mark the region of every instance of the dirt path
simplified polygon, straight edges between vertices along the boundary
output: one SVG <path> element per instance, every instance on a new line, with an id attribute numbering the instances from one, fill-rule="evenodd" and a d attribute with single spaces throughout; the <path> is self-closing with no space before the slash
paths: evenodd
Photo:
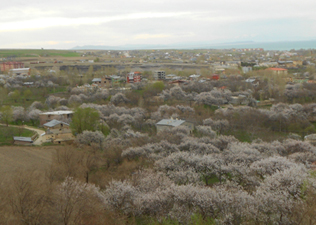
<path id="1" fill-rule="evenodd" d="M 45 131 L 35 128 L 24 125 L 23 128 L 37 132 L 39 136 L 38 137 L 35 141 L 35 142 L 32 143 L 35 145 L 41 145 L 42 143 L 42 138 L 43 138 L 42 134 L 46 132 Z"/>
<path id="2" fill-rule="evenodd" d="M 23 128 L 37 132 L 39 136 L 38 137 L 35 141 L 35 142 L 32 143 L 35 145 L 41 145 L 42 143 L 42 139 L 43 137 L 41 135 L 46 132 L 44 131 L 43 130 L 32 127 L 25 125 L 20 126 L 18 125 L 9 125 L 9 127 L 23 127 Z M 5 126 L 7 125 L 4 124 L 0 124 L 0 125 Z"/>

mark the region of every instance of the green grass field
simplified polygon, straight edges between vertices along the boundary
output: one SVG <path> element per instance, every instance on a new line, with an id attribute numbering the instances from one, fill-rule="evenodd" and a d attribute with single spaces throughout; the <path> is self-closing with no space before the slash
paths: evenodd
<path id="1" fill-rule="evenodd" d="M 72 57 L 76 57 L 80 56 L 80 53 L 77 53 L 73 51 L 65 50 L 48 50 L 42 49 L 44 50 L 38 49 L 11 49 L 13 50 L 7 49 L 9 50 L 0 50 L 0 57 L 8 57 L 12 56 L 19 57 L 42 57 L 53 56 Z"/>
<path id="2" fill-rule="evenodd" d="M 51 87 L 48 91 L 49 94 L 61 93 L 62 92 L 67 92 L 67 87 L 65 86 L 57 86 L 59 87 L 52 88 Z"/>
<path id="3" fill-rule="evenodd" d="M 235 137 L 237 139 L 242 142 L 246 142 L 250 143 L 254 140 L 258 138 L 264 141 L 268 141 L 269 142 L 277 140 L 282 140 L 287 138 L 288 134 L 289 133 L 272 131 L 262 129 L 258 129 L 258 130 L 251 133 L 251 132 L 245 130 L 237 129 L 232 129 L 223 133 L 225 135 L 231 135 Z"/>
<path id="4" fill-rule="evenodd" d="M 20 92 L 20 95 L 18 99 L 13 99 L 7 96 L 3 98 L 3 99 L 0 103 L 0 107 L 1 109 L 1 105 L 21 106 L 22 106 L 26 108 L 30 106 L 34 101 L 38 101 L 44 103 L 47 97 L 52 94 L 54 95 L 58 95 L 60 97 L 64 97 L 64 95 L 68 98 L 67 86 L 57 86 L 59 87 L 43 88 L 27 88 L 32 91 L 32 95 L 26 99 L 23 95 L 23 91 Z"/>
<path id="5" fill-rule="evenodd" d="M 17 127 L 12 127 L 0 126 L 0 145 L 11 145 L 13 141 L 13 136 L 20 136 L 27 137 L 31 137 L 36 133 L 34 132 L 23 128 Z"/>

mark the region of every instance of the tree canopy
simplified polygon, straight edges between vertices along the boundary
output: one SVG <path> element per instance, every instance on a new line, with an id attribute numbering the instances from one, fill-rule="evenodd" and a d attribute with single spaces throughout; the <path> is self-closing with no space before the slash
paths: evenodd
<path id="1" fill-rule="evenodd" d="M 72 118 L 71 127 L 72 130 L 74 134 L 79 134 L 86 130 L 91 131 L 95 131 L 97 127 L 97 124 L 99 120 L 100 116 L 98 111 L 92 108 L 86 107 L 88 108 L 78 108 L 75 112 Z"/>
<path id="2" fill-rule="evenodd" d="M 12 106 L 2 106 L 1 111 L 1 122 L 6 124 L 8 127 L 8 124 L 12 121 L 13 117 L 13 111 L 11 107 Z"/>

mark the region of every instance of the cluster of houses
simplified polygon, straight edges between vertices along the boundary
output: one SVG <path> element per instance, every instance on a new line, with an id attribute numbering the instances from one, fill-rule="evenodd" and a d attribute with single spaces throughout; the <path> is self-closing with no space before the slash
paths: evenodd
<path id="1" fill-rule="evenodd" d="M 49 142 L 53 143 L 58 144 L 72 143 L 75 138 L 71 131 L 69 123 L 64 122 L 60 120 L 69 120 L 74 112 L 72 111 L 55 111 L 53 112 L 47 112 L 40 114 L 40 124 L 45 128 L 45 132 L 39 137 L 36 134 L 32 137 L 13 137 L 14 144 L 19 145 L 33 145 L 33 143 L 36 138 L 41 138 L 41 143 Z M 176 118 L 175 119 L 171 117 L 170 119 L 163 119 L 156 123 L 157 132 L 162 132 L 168 129 L 176 127 L 183 126 L 187 127 L 190 131 L 192 133 L 195 128 L 194 123 L 192 122 Z M 316 145 L 316 138 L 315 133 L 311 135 L 304 136 L 304 140 L 311 143 L 311 144 Z"/>
<path id="2" fill-rule="evenodd" d="M 7 62 L 4 62 L 0 63 L 0 70 L 1 72 L 8 71 L 12 69 L 24 68 L 24 63 L 20 62 L 11 61 Z"/>
<path id="3" fill-rule="evenodd" d="M 10 62 L 4 62 L 0 63 L 0 71 L 8 73 L 9 76 L 16 76 L 27 77 L 30 75 L 31 69 L 29 68 L 24 68 L 24 63 L 22 62 L 8 61 Z"/>
<path id="4" fill-rule="evenodd" d="M 55 111 L 53 112 L 49 112 L 41 113 L 39 117 L 40 119 L 40 125 L 44 127 L 46 131 L 45 132 L 42 136 L 42 141 L 45 142 L 51 142 L 59 144 L 67 142 L 71 142 L 75 139 L 71 131 L 69 123 L 74 112 L 72 111 Z"/>
<path id="5" fill-rule="evenodd" d="M 41 141 L 40 143 L 50 142 L 55 144 L 72 143 L 75 138 L 71 131 L 69 122 L 74 112 L 72 111 L 54 111 L 52 112 L 44 112 L 39 115 L 40 121 L 40 126 L 44 128 L 45 132 L 40 136 L 36 135 L 32 137 L 13 137 L 14 144 L 25 145 L 32 145 L 37 137 Z"/>
<path id="6" fill-rule="evenodd" d="M 100 78 L 93 78 L 91 82 L 92 82 L 92 86 L 96 86 L 102 88 L 110 88 L 121 82 L 127 83 L 129 84 L 142 82 L 143 80 L 142 73 L 138 71 L 134 71 L 136 72 L 131 72 L 126 75 L 126 78 L 119 76 L 116 75 L 104 76 Z M 166 80 L 166 75 L 165 71 L 155 71 L 154 74 L 154 78 L 157 80 Z"/>
<path id="7" fill-rule="evenodd" d="M 68 121 L 72 118 L 73 111 L 54 111 L 52 112 L 46 112 L 40 114 L 40 124 L 44 129 L 45 127 L 45 131 L 41 136 L 35 135 L 32 137 L 13 137 L 14 144 L 21 145 L 33 145 L 36 138 L 42 139 L 40 143 L 44 143 L 51 142 L 49 143 L 59 144 L 72 143 L 75 138 L 70 128 L 70 124 L 63 121 Z M 163 119 L 156 124 L 157 132 L 164 131 L 166 129 L 181 126 L 186 126 L 192 132 L 194 129 L 194 124 L 185 120 L 177 119 L 169 118 L 171 119 Z"/>
<path id="8" fill-rule="evenodd" d="M 144 79 L 141 72 L 137 71 L 133 72 L 131 72 L 127 74 L 125 78 L 117 75 L 104 76 L 99 78 L 94 78 L 91 80 L 92 84 L 90 85 L 86 85 L 86 88 L 91 88 L 95 87 L 102 88 L 111 88 L 116 86 L 122 83 L 132 84 L 141 82 L 148 79 Z M 195 74 L 190 75 L 188 78 L 184 78 L 176 75 L 174 74 L 170 74 L 166 75 L 166 72 L 163 70 L 158 70 L 154 71 L 153 76 L 154 80 L 156 80 L 168 82 L 171 84 L 178 85 L 185 83 L 189 81 L 193 81 L 204 82 L 208 80 L 219 80 L 221 75 L 217 74 L 213 74 L 208 77 L 205 79 L 201 79 L 201 75 Z M 226 77 L 223 74 L 222 78 Z M 77 87 L 80 88 L 84 88 L 82 87 Z"/>
<path id="9" fill-rule="evenodd" d="M 106 56 L 108 57 L 122 59 L 126 58 L 129 62 L 142 63 L 152 62 L 157 63 L 169 62 L 178 64 L 183 63 L 195 63 L 210 64 L 211 67 L 215 67 L 219 64 L 224 67 L 229 68 L 238 66 L 242 62 L 254 62 L 258 66 L 263 66 L 259 64 L 265 63 L 269 64 L 271 62 L 277 65 L 271 67 L 279 66 L 288 68 L 302 65 L 304 59 L 300 56 L 304 55 L 304 50 L 288 51 L 266 51 L 262 48 L 250 48 L 236 49 L 232 49 L 204 50 L 198 53 L 194 51 L 178 50 L 163 50 L 141 51 L 137 50 L 123 51 L 98 51 L 98 57 Z M 225 64 L 220 62 L 225 61 Z"/>
<path id="10" fill-rule="evenodd" d="M 67 143 L 72 143 L 75 138 L 71 131 L 70 126 L 69 124 L 55 119 L 51 120 L 51 121 L 44 124 L 43 125 L 46 131 L 45 132 L 42 136 L 42 142 L 51 142 L 56 144 Z"/>

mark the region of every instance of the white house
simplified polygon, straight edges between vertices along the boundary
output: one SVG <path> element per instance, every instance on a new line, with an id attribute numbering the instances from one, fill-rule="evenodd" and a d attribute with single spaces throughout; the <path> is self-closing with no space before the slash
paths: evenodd
<path id="1" fill-rule="evenodd" d="M 157 132 L 158 132 L 162 131 L 166 129 L 180 126 L 184 126 L 188 127 L 192 132 L 194 129 L 194 124 L 186 121 L 184 120 L 176 119 L 170 118 L 172 119 L 163 119 L 157 123 L 156 122 Z"/>

